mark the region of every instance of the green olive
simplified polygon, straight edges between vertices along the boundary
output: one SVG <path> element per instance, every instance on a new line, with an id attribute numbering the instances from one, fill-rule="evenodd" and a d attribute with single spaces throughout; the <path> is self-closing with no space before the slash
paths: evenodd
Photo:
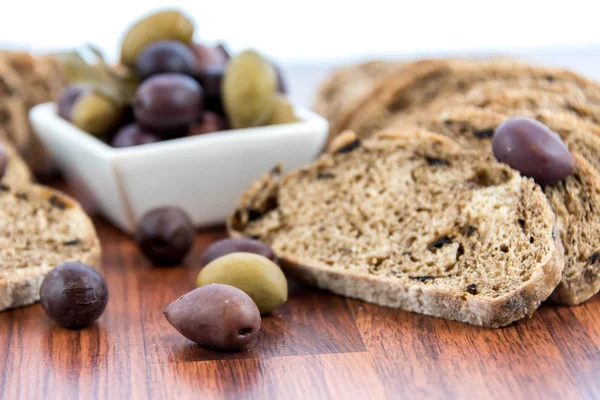
<path id="1" fill-rule="evenodd" d="M 251 253 L 238 252 L 228 254 L 213 261 L 202 269 L 197 278 L 197 287 L 203 286 L 214 283 L 219 283 L 234 286 L 248 294 L 254 301 L 262 314 L 270 312 L 287 301 L 288 293 L 287 281 L 280 267 L 272 261 L 265 257 Z"/>
<path id="2" fill-rule="evenodd" d="M 146 46 L 154 42 L 164 40 L 176 40 L 187 44 L 191 43 L 194 32 L 194 25 L 189 19 L 180 12 L 175 10 L 166 10 L 151 15 L 140 20 L 132 26 L 123 39 L 121 47 L 121 61 L 126 65 L 131 67 L 135 65 L 136 58 Z"/>
<path id="3" fill-rule="evenodd" d="M 110 98 L 95 91 L 90 91 L 80 96 L 73 106 L 70 119 L 73 124 L 84 131 L 94 136 L 102 136 L 111 132 L 117 125 L 121 119 L 124 110 Z"/>
<path id="4" fill-rule="evenodd" d="M 273 125 L 291 123 L 296 122 L 297 118 L 294 113 L 293 107 L 286 99 L 281 96 L 278 96 L 275 101 L 272 113 L 266 125 Z"/>
<path id="5" fill-rule="evenodd" d="M 246 51 L 231 59 L 227 67 L 223 80 L 222 89 L 224 106 L 232 127 L 236 129 L 264 125 L 271 115 L 275 102 L 277 86 L 277 74 L 271 63 L 255 51 Z"/>

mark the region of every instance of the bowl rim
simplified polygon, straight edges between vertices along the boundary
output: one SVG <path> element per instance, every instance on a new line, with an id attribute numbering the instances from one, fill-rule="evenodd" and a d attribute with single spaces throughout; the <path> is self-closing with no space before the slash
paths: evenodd
<path id="1" fill-rule="evenodd" d="M 249 140 L 259 137 L 263 140 L 268 140 L 277 138 L 289 131 L 320 129 L 329 127 L 327 120 L 315 112 L 305 107 L 298 105 L 293 105 L 294 111 L 299 118 L 299 121 L 292 123 L 237 129 L 232 129 L 193 136 L 189 136 L 131 147 L 115 148 L 98 138 L 88 134 L 70 122 L 62 118 L 56 113 L 56 102 L 49 102 L 34 106 L 29 113 L 30 120 L 36 119 L 46 124 L 54 124 L 61 135 L 66 136 L 75 143 L 95 152 L 101 152 L 105 157 L 113 158 L 131 155 L 135 155 L 146 152 L 167 151 L 174 151 L 182 147 L 186 147 L 192 144 L 209 146 L 214 143 L 219 142 L 224 145 L 228 143 L 234 144 L 242 140 Z"/>

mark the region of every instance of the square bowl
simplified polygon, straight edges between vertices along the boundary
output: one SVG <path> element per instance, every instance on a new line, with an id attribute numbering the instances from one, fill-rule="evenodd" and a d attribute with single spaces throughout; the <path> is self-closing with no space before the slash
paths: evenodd
<path id="1" fill-rule="evenodd" d="M 146 212 L 154 208 L 168 205 L 179 206 L 187 212 L 198 228 L 223 223 L 240 197 L 253 181 L 281 162 L 286 169 L 297 168 L 311 161 L 319 155 L 326 142 L 328 130 L 327 121 L 313 112 L 301 107 L 294 107 L 299 120 L 295 123 L 225 131 L 126 148 L 113 148 L 100 140 L 84 132 L 57 115 L 54 102 L 35 106 L 30 113 L 30 119 L 34 130 L 58 162 L 68 179 L 77 181 L 77 185 L 94 202 L 94 207 L 110 222 L 127 233 L 133 233 L 138 219 Z"/>

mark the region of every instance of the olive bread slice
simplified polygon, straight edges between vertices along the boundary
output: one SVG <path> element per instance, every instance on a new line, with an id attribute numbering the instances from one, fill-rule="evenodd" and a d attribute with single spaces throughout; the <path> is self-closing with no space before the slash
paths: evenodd
<path id="1" fill-rule="evenodd" d="M 543 189 L 557 217 L 557 226 L 565 251 L 565 267 L 561 281 L 551 298 L 553 302 L 568 305 L 577 305 L 589 299 L 600 290 L 600 174 L 600 137 L 597 133 L 595 125 L 580 120 L 573 115 L 545 110 L 536 111 L 524 109 L 510 110 L 503 108 L 514 116 L 522 115 L 535 117 L 559 134 L 573 153 L 576 163 L 575 173 L 555 185 L 546 185 Z M 491 140 L 495 130 L 509 116 L 485 109 L 480 109 L 469 106 L 456 106 L 434 113 L 413 114 L 410 118 L 399 118 L 387 128 L 389 131 L 423 129 L 435 131 L 452 138 L 466 148 L 475 149 L 491 156 Z"/>
<path id="2" fill-rule="evenodd" d="M 52 268 L 66 261 L 79 261 L 97 268 L 100 264 L 101 247 L 92 222 L 77 202 L 64 194 L 46 187 L 35 185 L 24 188 L 11 188 L 2 184 L 0 193 L 0 310 L 8 309 L 27 305 L 39 300 L 39 288 L 44 277 Z"/>
<path id="3" fill-rule="evenodd" d="M 336 293 L 378 304 L 488 327 L 500 327 L 532 314 L 552 292 L 560 280 L 563 267 L 563 249 L 554 231 L 555 217 L 542 191 L 531 179 L 521 177 L 518 172 L 475 151 L 464 150 L 446 137 L 423 132 L 405 135 L 389 135 L 361 141 L 350 135 L 334 143 L 333 151 L 306 167 L 284 176 L 276 169 L 253 185 L 243 196 L 228 222 L 230 235 L 258 238 L 270 244 L 291 276 Z"/>

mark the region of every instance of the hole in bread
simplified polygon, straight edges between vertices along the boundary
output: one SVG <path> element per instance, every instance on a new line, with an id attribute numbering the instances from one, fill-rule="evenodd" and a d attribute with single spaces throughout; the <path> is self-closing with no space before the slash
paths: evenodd
<path id="1" fill-rule="evenodd" d="M 472 225 L 468 225 L 465 231 L 465 233 L 466 237 L 470 237 L 477 232 L 477 227 Z"/>
<path id="2" fill-rule="evenodd" d="M 588 261 L 589 264 L 595 264 L 599 262 L 600 260 L 600 252 L 594 252 L 590 257 Z"/>
<path id="3" fill-rule="evenodd" d="M 433 252 L 447 244 L 452 243 L 452 239 L 448 236 L 442 236 L 432 242 L 427 246 L 428 250 L 432 251 Z"/>
<path id="4" fill-rule="evenodd" d="M 523 219 L 518 219 L 519 226 L 520 226 L 523 233 L 526 233 L 525 228 L 525 220 Z"/>
<path id="5" fill-rule="evenodd" d="M 508 253 L 509 249 L 507 245 L 505 244 L 501 244 L 503 245 L 500 245 L 499 249 L 504 253 Z"/>
<path id="6" fill-rule="evenodd" d="M 495 132 L 495 130 L 491 128 L 487 129 L 485 129 L 477 130 L 473 131 L 473 135 L 478 138 L 481 139 L 488 139 L 493 137 Z"/>
<path id="7" fill-rule="evenodd" d="M 439 158 L 427 156 L 425 158 L 429 166 L 448 166 L 451 164 L 447 161 Z"/>
<path id="8" fill-rule="evenodd" d="M 530 244 L 533 244 L 534 242 L 534 237 L 532 236 L 530 236 L 529 240 Z"/>
<path id="9" fill-rule="evenodd" d="M 475 283 L 467 285 L 466 290 L 469 293 L 473 295 L 476 295 L 478 293 L 477 286 L 478 285 L 474 284 Z"/>
<path id="10" fill-rule="evenodd" d="M 53 195 L 49 200 L 50 204 L 55 207 L 61 210 L 65 210 L 67 207 L 68 206 L 55 195 Z"/>
<path id="11" fill-rule="evenodd" d="M 505 183 L 510 179 L 510 175 L 508 171 L 504 169 L 495 169 L 491 170 L 488 168 L 479 168 L 469 182 L 473 183 L 478 186 L 486 187 L 497 186 L 501 185 Z"/>
<path id="12" fill-rule="evenodd" d="M 456 255 L 456 259 L 458 260 L 463 256 L 465 252 L 462 243 L 459 243 L 459 245 L 457 249 Z"/>
<path id="13" fill-rule="evenodd" d="M 248 221 L 250 222 L 255 221 L 261 218 L 263 214 L 260 212 L 258 210 L 249 208 L 248 210 L 247 208 Z"/>
<path id="14" fill-rule="evenodd" d="M 320 180 L 330 180 L 334 178 L 335 176 L 336 175 L 326 172 L 318 172 L 317 175 L 317 179 Z"/>
<path id="15" fill-rule="evenodd" d="M 437 277 L 429 275 L 425 275 L 423 276 L 411 276 L 408 278 L 415 280 L 425 283 L 425 282 L 434 280 Z"/>

